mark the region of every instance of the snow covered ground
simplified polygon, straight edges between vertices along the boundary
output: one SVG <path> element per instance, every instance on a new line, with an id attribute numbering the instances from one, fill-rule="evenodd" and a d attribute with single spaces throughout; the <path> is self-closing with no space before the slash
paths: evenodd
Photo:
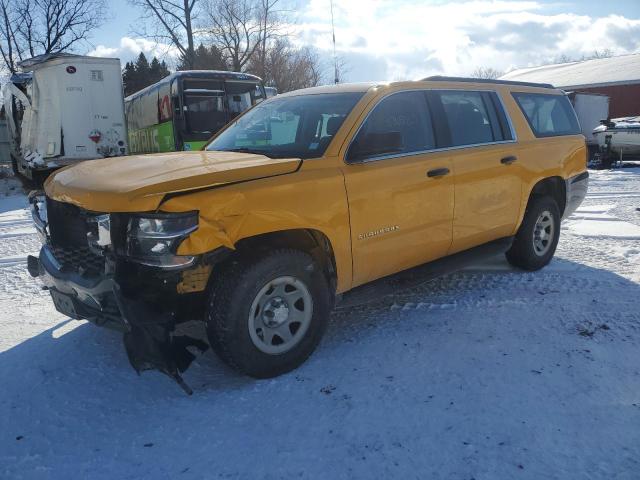
<path id="1" fill-rule="evenodd" d="M 564 224 L 557 257 L 550 266 L 537 273 L 514 271 L 501 258 L 362 307 L 338 310 L 318 351 L 298 370 L 273 380 L 255 381 L 228 370 L 209 352 L 196 361 L 185 377 L 196 393 L 190 398 L 163 375 L 151 372 L 138 377 L 129 366 L 118 334 L 65 318 L 54 310 L 49 297 L 26 272 L 25 255 L 38 250 L 38 240 L 30 225 L 24 195 L 0 196 L 0 478 L 184 479 L 217 478 L 283 478 L 594 479 L 640 479 L 640 168 L 602 172 L 593 172 L 589 196 L 580 211 Z"/>

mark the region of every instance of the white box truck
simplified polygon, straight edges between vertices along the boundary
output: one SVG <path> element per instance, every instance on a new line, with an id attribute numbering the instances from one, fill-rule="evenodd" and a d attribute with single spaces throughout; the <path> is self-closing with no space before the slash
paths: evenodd
<path id="1" fill-rule="evenodd" d="M 115 58 L 101 58 L 60 53 L 38 56 L 20 63 L 22 72 L 14 75 L 3 88 L 3 99 L 10 132 L 12 164 L 17 173 L 39 183 L 54 169 L 80 161 L 127 154 L 123 93 L 120 60 Z"/>
<path id="2" fill-rule="evenodd" d="M 609 104 L 610 100 L 609 96 L 602 94 L 587 93 L 569 92 L 568 95 L 573 105 L 580 124 L 582 133 L 585 137 L 589 146 L 597 147 L 598 142 L 593 133 L 594 129 L 600 125 L 601 120 L 608 120 L 609 112 Z"/>

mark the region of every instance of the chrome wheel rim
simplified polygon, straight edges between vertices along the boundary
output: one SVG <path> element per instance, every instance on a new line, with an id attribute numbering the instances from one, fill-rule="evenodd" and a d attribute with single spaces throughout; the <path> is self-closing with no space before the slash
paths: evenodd
<path id="1" fill-rule="evenodd" d="M 549 251 L 552 245 L 555 232 L 555 226 L 552 213 L 545 209 L 539 216 L 534 226 L 533 235 L 533 244 L 536 255 L 543 256 Z"/>
<path id="2" fill-rule="evenodd" d="M 259 291 L 251 305 L 248 322 L 249 331 L 252 342 L 260 351 L 272 355 L 282 354 L 290 350 L 298 344 L 305 335 L 310 325 L 313 311 L 313 303 L 311 295 L 306 285 L 297 278 L 289 276 L 282 276 L 270 281 Z"/>

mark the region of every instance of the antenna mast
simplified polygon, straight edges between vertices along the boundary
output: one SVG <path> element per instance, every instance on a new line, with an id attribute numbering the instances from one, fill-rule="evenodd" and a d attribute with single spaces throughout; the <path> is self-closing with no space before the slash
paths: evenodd
<path id="1" fill-rule="evenodd" d="M 331 20 L 332 29 L 333 45 L 334 68 L 334 84 L 339 84 L 338 67 L 336 52 L 336 45 L 335 30 L 334 21 L 333 4 L 333 0 L 330 0 Z"/>

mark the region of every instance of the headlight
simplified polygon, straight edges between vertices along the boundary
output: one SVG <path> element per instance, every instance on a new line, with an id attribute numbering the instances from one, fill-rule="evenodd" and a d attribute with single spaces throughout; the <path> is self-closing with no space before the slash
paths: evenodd
<path id="1" fill-rule="evenodd" d="M 194 256 L 176 256 L 177 248 L 186 237 L 198 228 L 198 212 L 183 213 L 146 214 L 131 217 L 127 229 L 126 252 L 127 256 L 139 263 L 167 268 L 186 266 L 194 262 Z"/>

